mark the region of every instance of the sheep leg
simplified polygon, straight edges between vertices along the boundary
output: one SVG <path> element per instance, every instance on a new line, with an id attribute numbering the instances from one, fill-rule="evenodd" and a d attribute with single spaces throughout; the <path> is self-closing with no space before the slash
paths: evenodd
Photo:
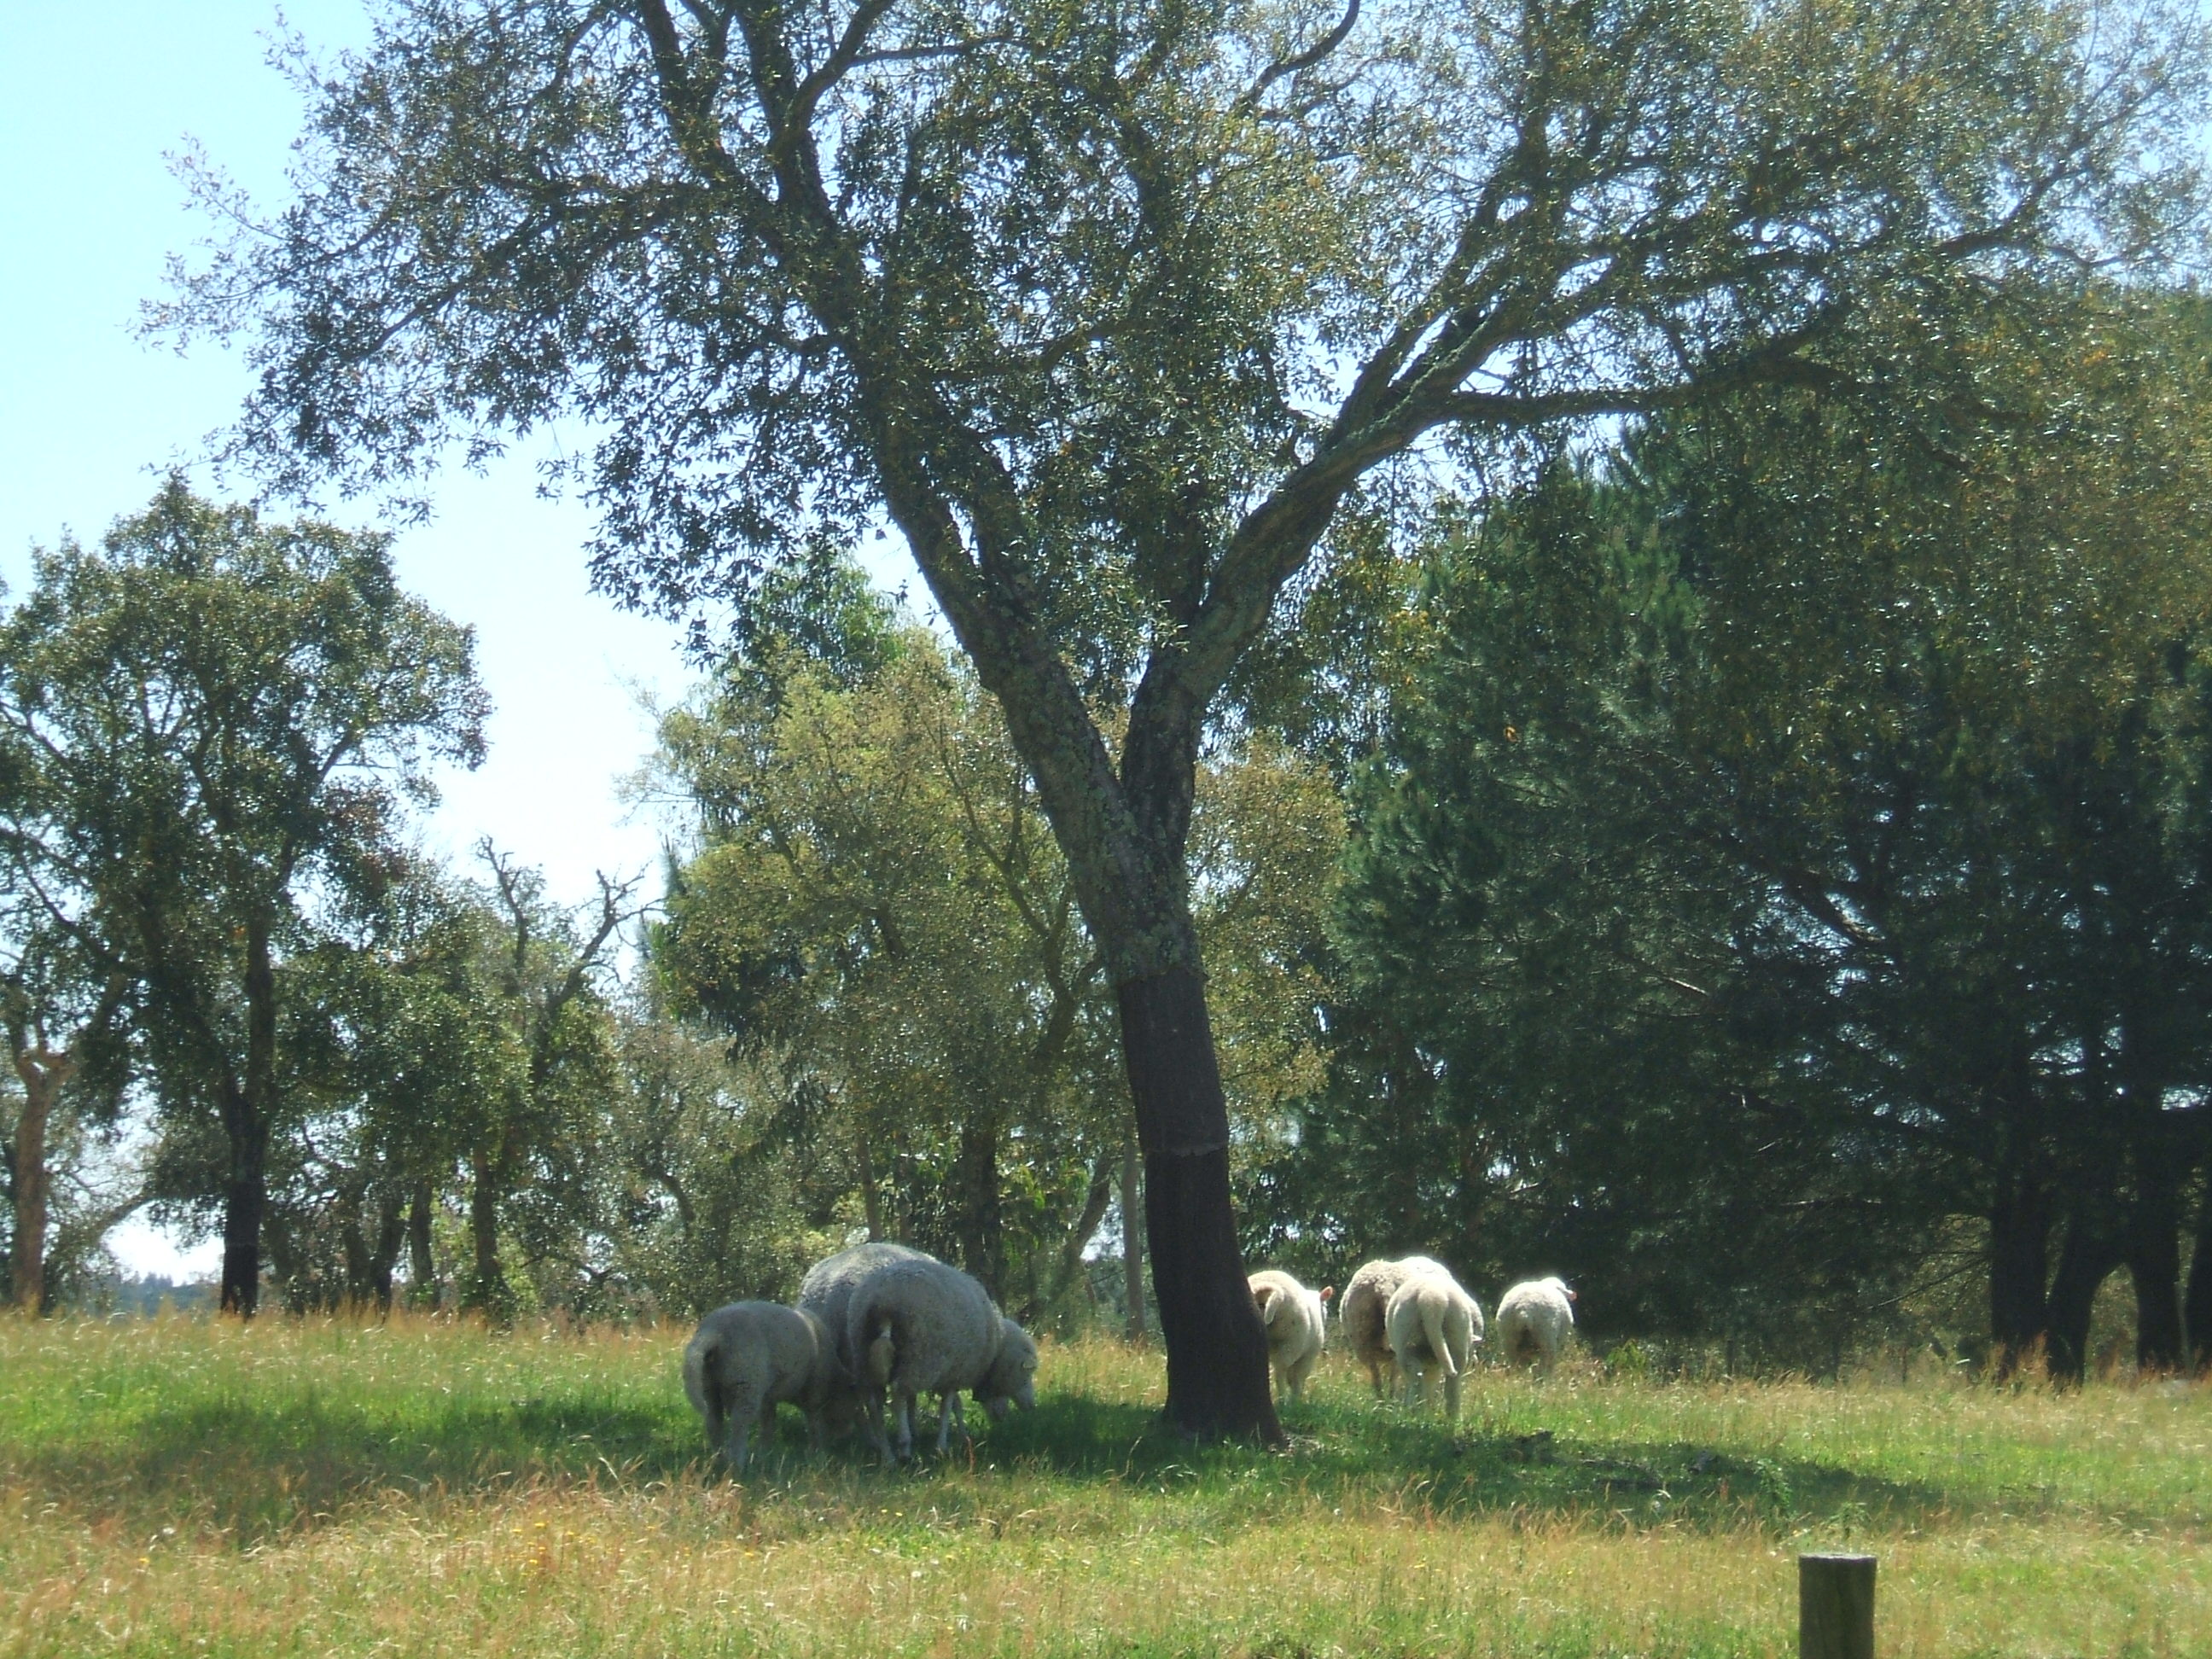
<path id="1" fill-rule="evenodd" d="M 704 1415 L 706 1433 L 710 1456 L 723 1448 L 727 1434 L 728 1425 L 726 1414 L 718 1387 L 710 1380 L 705 1392 Z"/>
<path id="2" fill-rule="evenodd" d="M 863 1403 L 870 1441 L 881 1455 L 885 1467 L 892 1467 L 895 1463 L 885 1422 L 885 1398 L 883 1389 L 872 1388 L 864 1390 Z"/>
<path id="3" fill-rule="evenodd" d="M 958 1391 L 949 1389 L 941 1394 L 939 1417 L 939 1431 L 936 1448 L 939 1456 L 944 1456 L 948 1453 L 954 1403 L 958 1397 Z"/>

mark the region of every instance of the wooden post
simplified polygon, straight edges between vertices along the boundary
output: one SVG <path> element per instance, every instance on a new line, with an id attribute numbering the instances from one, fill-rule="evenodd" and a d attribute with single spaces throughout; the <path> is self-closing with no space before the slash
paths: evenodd
<path id="1" fill-rule="evenodd" d="M 1807 1554 L 1800 1556 L 1800 1659 L 1874 1659 L 1874 1615 L 1876 1560 L 1872 1555 Z"/>

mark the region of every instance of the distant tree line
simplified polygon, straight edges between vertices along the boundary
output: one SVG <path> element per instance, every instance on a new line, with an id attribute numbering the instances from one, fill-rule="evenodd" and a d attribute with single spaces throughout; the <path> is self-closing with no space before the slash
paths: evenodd
<path id="1" fill-rule="evenodd" d="M 291 1310 L 446 1306 L 503 1319 L 526 1307 L 599 1316 L 696 1311 L 740 1295 L 787 1295 L 805 1266 L 856 1231 L 914 1240 L 963 1262 L 1031 1319 L 1092 1309 L 1144 1328 L 1128 1273 L 1093 1272 L 1101 1232 L 1117 1234 L 1133 1273 L 1140 1238 L 1120 1221 L 1140 1188 L 1098 957 L 995 708 L 937 641 L 836 563 L 828 611 L 732 655 L 664 719 L 661 746 L 635 786 L 672 830 L 665 902 L 611 875 L 587 905 L 556 903 L 540 876 L 486 842 L 456 868 L 416 846 L 410 811 L 433 800 L 433 765 L 477 761 L 485 708 L 468 635 L 397 589 L 382 538 L 210 505 L 174 483 L 101 544 L 39 555 L 32 590 L 0 625 L 0 823 L 7 860 L 5 1012 L 21 1087 L 7 1100 L 4 1252 L 9 1299 L 33 1309 L 94 1288 L 100 1237 L 135 1209 L 224 1243 L 222 1305 L 251 1316 L 266 1288 Z M 1200 815 L 1215 884 L 1206 922 L 1238 986 L 1235 1089 L 1261 1112 L 1317 1077 L 1315 989 L 1273 964 L 1274 933 L 1316 931 L 1342 832 L 1336 793 L 1322 772 L 1278 744 L 1211 767 Z"/>

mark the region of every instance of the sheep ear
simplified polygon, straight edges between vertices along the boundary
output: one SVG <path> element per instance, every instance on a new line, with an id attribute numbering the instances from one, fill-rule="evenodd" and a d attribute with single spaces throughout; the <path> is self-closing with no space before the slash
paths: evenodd
<path id="1" fill-rule="evenodd" d="M 1577 1294 L 1573 1289 L 1569 1289 L 1565 1291 L 1569 1301 L 1575 1301 L 1578 1299 Z"/>
<path id="2" fill-rule="evenodd" d="M 1320 1291 L 1320 1300 L 1325 1304 L 1330 1301 L 1334 1294 L 1334 1286 L 1326 1286 Z"/>

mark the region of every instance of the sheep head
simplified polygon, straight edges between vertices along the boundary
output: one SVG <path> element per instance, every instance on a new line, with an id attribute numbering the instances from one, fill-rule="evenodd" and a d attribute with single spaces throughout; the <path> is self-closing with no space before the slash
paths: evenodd
<path id="1" fill-rule="evenodd" d="M 981 1386 L 975 1391 L 994 1421 L 1003 1420 L 1011 1405 L 1033 1410 L 1035 1404 L 1034 1376 L 1040 1357 L 1035 1340 L 1014 1321 L 1002 1317 L 1000 1348 Z"/>

